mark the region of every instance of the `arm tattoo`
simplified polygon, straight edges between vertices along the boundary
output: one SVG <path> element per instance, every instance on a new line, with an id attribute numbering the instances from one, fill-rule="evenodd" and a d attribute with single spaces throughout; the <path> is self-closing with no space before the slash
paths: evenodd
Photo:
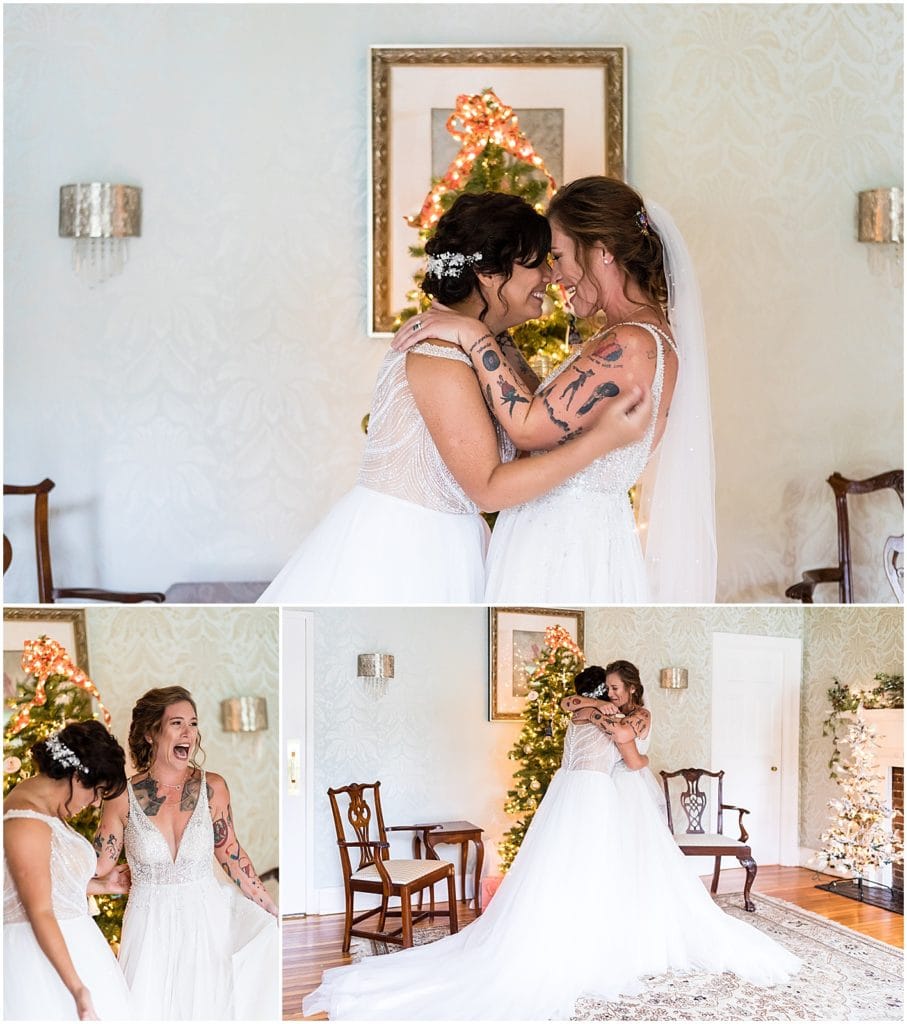
<path id="1" fill-rule="evenodd" d="M 566 432 L 569 430 L 569 423 L 558 418 L 555 413 L 546 396 L 543 401 L 543 405 L 552 423 L 560 429 Z"/>
<path id="2" fill-rule="evenodd" d="M 583 386 L 588 378 L 594 376 L 594 370 L 580 370 L 575 367 L 571 367 L 578 376 L 567 385 L 561 393 L 560 398 L 562 399 L 569 394 L 569 398 L 566 407 L 569 411 L 572 402 L 577 393 Z"/>
<path id="3" fill-rule="evenodd" d="M 623 355 L 623 349 L 620 345 L 611 335 L 607 335 L 589 354 L 589 358 L 612 366 L 616 365 Z"/>
<path id="4" fill-rule="evenodd" d="M 467 354 L 471 355 L 476 348 L 478 346 L 484 342 L 488 339 L 493 339 L 493 335 L 489 332 L 487 332 L 475 341 L 470 347 Z M 485 348 L 489 347 L 486 344 Z"/>
<path id="5" fill-rule="evenodd" d="M 578 415 L 586 415 L 593 409 L 596 404 L 604 398 L 616 397 L 620 393 L 620 389 L 612 380 L 599 385 L 595 388 L 591 396 L 578 410 Z"/>
<path id="6" fill-rule="evenodd" d="M 529 399 L 520 394 L 514 385 L 510 382 L 506 381 L 503 375 L 498 375 L 497 382 L 501 392 L 501 404 L 509 406 L 509 414 L 513 416 L 515 406 L 519 403 L 529 404 Z"/>
<path id="7" fill-rule="evenodd" d="M 93 846 L 99 858 L 106 852 L 114 864 L 118 859 L 122 846 L 122 838 L 118 839 L 114 833 L 110 833 L 105 836 L 99 831 L 95 836 L 93 842 Z"/>
<path id="8" fill-rule="evenodd" d="M 133 785 L 133 791 L 139 804 L 146 816 L 150 817 L 156 815 L 165 802 L 166 796 L 158 796 L 157 785 L 153 779 L 149 778 Z"/>
<path id="9" fill-rule="evenodd" d="M 482 363 L 485 369 L 489 371 L 493 371 L 499 368 L 501 361 L 497 353 L 490 349 L 485 351 L 482 357 Z"/>

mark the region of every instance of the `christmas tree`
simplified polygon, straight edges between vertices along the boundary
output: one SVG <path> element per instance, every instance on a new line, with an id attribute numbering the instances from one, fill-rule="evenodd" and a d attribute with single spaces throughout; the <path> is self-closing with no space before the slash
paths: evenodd
<path id="1" fill-rule="evenodd" d="M 556 186 L 543 161 L 519 126 L 516 114 L 489 87 L 476 95 L 458 95 L 454 112 L 447 121 L 447 129 L 461 147 L 443 176 L 434 180 L 419 214 L 408 218 L 408 223 L 419 232 L 419 241 L 409 248 L 410 254 L 418 259 L 425 256 L 425 243 L 432 235 L 438 220 L 461 193 L 506 192 L 520 196 L 542 213 Z M 549 285 L 545 314 L 510 330 L 511 337 L 539 377 L 543 377 L 569 354 L 570 345 L 581 341 L 584 332 L 591 333 L 592 327 L 577 329 L 574 316 L 567 309 L 566 297 L 559 285 Z M 423 274 L 420 270 L 415 276 L 415 288 L 407 294 L 409 305 L 398 313 L 393 326 L 394 331 L 406 320 L 431 303 L 419 287 Z"/>
<path id="2" fill-rule="evenodd" d="M 11 716 L 4 730 L 4 797 L 17 783 L 37 772 L 29 752 L 34 744 L 47 739 L 70 722 L 96 718 L 94 704 L 109 728 L 112 717 L 101 700 L 100 693 L 82 669 L 75 665 L 65 648 L 55 640 L 42 635 L 36 640 L 25 640 L 21 666 L 27 677 L 19 686 Z M 92 897 L 98 909 L 96 921 L 107 939 L 114 947 L 118 943 L 122 922 L 124 898 L 120 896 Z M 68 821 L 70 825 L 92 842 L 100 821 L 100 808 L 89 807 Z"/>
<path id="3" fill-rule="evenodd" d="M 536 810 L 561 762 L 565 735 L 569 719 L 560 706 L 561 699 L 575 692 L 574 679 L 584 666 L 585 659 L 576 642 L 563 627 L 555 625 L 546 628 L 544 646 L 535 662 L 535 667 L 529 679 L 530 689 L 522 715 L 523 724 L 518 738 L 508 757 L 523 764 L 514 773 L 514 789 L 509 791 L 505 809 L 507 813 L 521 815 L 520 819 L 506 834 L 499 846 L 502 870 L 506 871 L 514 859 Z"/>
<path id="4" fill-rule="evenodd" d="M 881 778 L 877 775 L 873 749 L 876 745 L 874 727 L 866 724 L 861 707 L 857 708 L 855 720 L 849 725 L 847 741 L 850 747 L 850 758 L 840 764 L 837 776 L 842 795 L 828 803 L 835 816 L 831 826 L 820 836 L 825 846 L 819 857 L 820 866 L 830 865 L 852 872 L 860 882 L 869 868 L 882 866 L 903 859 L 902 837 L 894 833 L 886 824 L 891 815 L 891 808 L 886 805 L 880 795 Z"/>

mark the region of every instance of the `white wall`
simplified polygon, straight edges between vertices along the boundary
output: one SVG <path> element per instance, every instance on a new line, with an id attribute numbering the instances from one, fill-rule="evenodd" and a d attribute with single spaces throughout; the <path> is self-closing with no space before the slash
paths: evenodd
<path id="1" fill-rule="evenodd" d="M 834 468 L 858 477 L 902 464 L 902 292 L 868 267 L 867 247 L 854 241 L 856 191 L 902 180 L 902 11 L 898 5 L 22 5 L 5 7 L 5 480 L 57 480 L 53 535 L 59 583 L 162 590 L 177 580 L 268 579 L 322 513 L 353 482 L 362 447 L 361 423 L 384 344 L 366 336 L 367 50 L 369 44 L 625 44 L 628 49 L 628 161 L 631 181 L 671 209 L 687 236 L 701 276 L 709 335 L 719 486 L 720 599 L 776 600 L 804 567 L 827 564 L 835 548 L 831 494 L 823 480 Z M 58 186 L 91 179 L 122 181 L 144 187 L 144 226 L 124 275 L 91 292 L 70 271 L 70 243 L 56 237 Z M 27 514 L 9 509 L 6 525 L 21 553 L 6 581 L 8 600 L 33 600 L 35 584 L 27 553 Z M 900 520 L 895 500 L 856 529 L 862 538 Z M 885 581 L 872 582 L 868 568 L 858 576 L 861 597 L 890 600 Z M 860 539 L 857 562 L 871 557 Z"/>

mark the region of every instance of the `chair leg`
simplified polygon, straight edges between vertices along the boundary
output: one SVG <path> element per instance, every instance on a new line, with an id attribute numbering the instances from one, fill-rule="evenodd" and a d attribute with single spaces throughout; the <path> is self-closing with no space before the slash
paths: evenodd
<path id="1" fill-rule="evenodd" d="M 389 894 L 383 894 L 380 907 L 377 928 L 377 932 L 384 932 L 386 924 L 386 920 L 389 907 Z"/>
<path id="2" fill-rule="evenodd" d="M 435 903 L 434 885 L 432 884 L 429 888 L 429 921 L 434 922 L 436 910 Z M 420 912 L 421 910 L 421 897 L 424 892 L 424 889 L 420 891 Z"/>
<path id="3" fill-rule="evenodd" d="M 449 926 L 450 934 L 455 934 L 458 930 L 458 913 L 456 895 L 455 879 L 452 866 L 447 879 L 448 887 Z"/>
<path id="4" fill-rule="evenodd" d="M 402 934 L 402 944 L 403 948 L 407 948 L 412 947 L 413 943 L 412 914 L 411 895 L 410 890 L 406 887 L 401 888 L 401 912 Z"/>
<path id="5" fill-rule="evenodd" d="M 710 891 L 713 895 L 717 893 L 717 888 L 718 888 L 721 865 L 721 857 L 716 855 L 711 886 Z"/>
<path id="6" fill-rule="evenodd" d="M 746 870 L 746 879 L 743 892 L 745 910 L 749 912 L 755 912 L 756 907 L 750 896 L 751 888 L 757 872 L 757 867 L 756 863 L 752 857 L 746 858 L 738 858 L 741 864 Z"/>
<path id="7" fill-rule="evenodd" d="M 342 950 L 343 953 L 348 953 L 350 949 L 353 912 L 353 899 L 351 893 L 347 893 L 346 898 L 345 918 L 344 927 L 344 934 Z"/>

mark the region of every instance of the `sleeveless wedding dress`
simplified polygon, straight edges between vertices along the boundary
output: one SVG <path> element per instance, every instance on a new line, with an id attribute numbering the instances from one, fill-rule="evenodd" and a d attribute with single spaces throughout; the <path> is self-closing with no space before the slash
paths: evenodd
<path id="1" fill-rule="evenodd" d="M 625 769 L 616 745 L 594 725 L 570 723 L 566 734 L 563 760 L 535 814 L 515 860 L 484 913 L 458 933 L 429 944 L 326 971 L 320 987 L 303 1000 L 304 1015 L 326 1011 L 331 1019 L 567 1019 L 573 1014 L 576 998 L 586 994 L 608 999 L 640 992 L 640 978 L 668 970 L 731 971 L 756 984 L 767 985 L 786 980 L 800 961 L 752 927 L 722 913 L 700 882 L 688 874 L 648 782 Z M 658 897 L 640 901 L 643 880 L 649 880 Z"/>
<path id="2" fill-rule="evenodd" d="M 476 603 L 482 601 L 488 528 L 475 503 L 471 501 L 445 465 L 418 410 L 406 377 L 406 353 L 388 352 L 376 384 L 364 456 L 357 484 L 328 512 L 259 599 L 259 603 L 356 604 Z M 462 362 L 472 367 L 469 358 L 461 351 L 423 342 L 412 349 L 418 354 Z M 502 462 L 514 458 L 515 450 L 502 430 L 496 425 Z"/>
<path id="3" fill-rule="evenodd" d="M 129 1019 L 131 1015 L 127 985 L 107 941 L 89 914 L 86 890 L 97 864 L 97 856 L 89 841 L 58 818 L 25 809 L 6 811 L 3 819 L 29 818 L 45 822 L 51 830 L 51 854 L 50 865 L 53 910 L 78 976 L 89 991 L 100 1019 Z M 3 962 L 4 982 L 3 1019 L 78 1020 L 75 1001 L 39 946 L 4 859 Z"/>
<path id="4" fill-rule="evenodd" d="M 213 829 L 208 805 L 206 779 L 202 771 L 199 798 L 182 835 L 175 859 L 171 854 L 167 841 L 138 803 L 131 783 L 127 784 L 129 811 L 125 832 L 125 850 L 133 878 L 123 924 L 120 963 L 130 987 L 134 1016 L 138 1019 L 182 1020 L 273 1019 L 279 1017 L 277 985 L 278 946 L 276 922 L 266 911 L 249 901 L 236 888 L 218 880 L 215 874 Z"/>
<path id="5" fill-rule="evenodd" d="M 645 564 L 628 492 L 641 476 L 650 458 L 664 381 L 664 343 L 674 347 L 670 337 L 652 324 L 627 322 L 649 331 L 656 343 L 656 367 L 651 389 L 653 405 L 651 425 L 641 440 L 607 453 L 571 478 L 540 497 L 498 514 L 488 551 L 485 602 L 489 604 L 570 604 L 646 603 L 649 591 Z M 580 355 L 579 350 L 542 383 L 536 393 L 558 379 Z"/>

